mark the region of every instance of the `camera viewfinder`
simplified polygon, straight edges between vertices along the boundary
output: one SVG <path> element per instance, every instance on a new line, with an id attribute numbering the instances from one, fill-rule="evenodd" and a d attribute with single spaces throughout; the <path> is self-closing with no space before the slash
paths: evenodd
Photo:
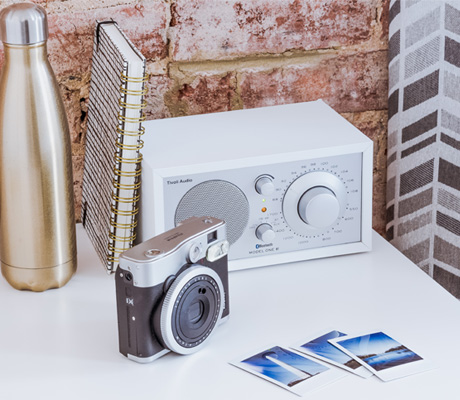
<path id="1" fill-rule="evenodd" d="M 217 240 L 217 231 L 214 231 L 210 233 L 207 236 L 207 242 L 208 244 L 216 240 Z"/>

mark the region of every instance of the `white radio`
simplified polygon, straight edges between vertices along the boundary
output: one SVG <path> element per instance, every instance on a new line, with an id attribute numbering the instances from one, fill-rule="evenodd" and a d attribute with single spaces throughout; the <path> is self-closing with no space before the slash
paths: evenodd
<path id="1" fill-rule="evenodd" d="M 366 251 L 371 249 L 373 142 L 321 101 L 151 121 L 144 123 L 146 127 L 139 223 L 137 234 L 139 243 L 172 228 L 191 216 L 210 216 L 225 220 L 227 224 L 227 235 L 230 243 L 229 268 L 233 270 Z"/>

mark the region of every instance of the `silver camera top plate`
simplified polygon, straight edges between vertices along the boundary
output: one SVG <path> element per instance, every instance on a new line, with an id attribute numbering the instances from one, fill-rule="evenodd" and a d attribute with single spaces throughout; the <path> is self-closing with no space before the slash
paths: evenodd
<path id="1" fill-rule="evenodd" d="M 187 262 L 193 263 L 203 258 L 207 257 L 209 248 L 210 261 L 216 260 L 226 255 L 228 251 L 228 243 L 226 239 L 226 229 L 225 222 L 217 218 L 205 217 L 191 217 L 175 228 L 137 245 L 121 254 L 119 262 L 120 269 L 131 272 L 135 287 L 150 287 L 165 281 L 167 277 L 176 274 L 180 268 Z"/>

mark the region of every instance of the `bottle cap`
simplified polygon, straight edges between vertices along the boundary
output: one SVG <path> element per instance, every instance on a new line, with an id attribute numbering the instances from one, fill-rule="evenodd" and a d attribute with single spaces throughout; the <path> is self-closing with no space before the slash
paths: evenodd
<path id="1" fill-rule="evenodd" d="M 32 3 L 17 3 L 4 8 L 0 13 L 0 40 L 5 43 L 15 45 L 27 45 L 39 43 L 48 39 L 48 26 L 46 12 L 44 8 Z"/>

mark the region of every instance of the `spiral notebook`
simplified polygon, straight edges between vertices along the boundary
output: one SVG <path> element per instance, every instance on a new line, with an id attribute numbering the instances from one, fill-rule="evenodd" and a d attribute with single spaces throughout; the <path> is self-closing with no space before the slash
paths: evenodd
<path id="1" fill-rule="evenodd" d="M 146 105 L 145 97 L 147 76 L 145 72 L 146 60 L 129 40 L 114 21 L 97 22 L 94 40 L 88 115 L 82 200 L 82 222 L 100 258 L 108 272 L 113 272 L 118 265 L 119 255 L 133 245 L 137 220 L 142 154 L 139 152 L 143 144 L 141 137 L 144 132 L 142 123 L 145 119 L 143 111 Z"/>

